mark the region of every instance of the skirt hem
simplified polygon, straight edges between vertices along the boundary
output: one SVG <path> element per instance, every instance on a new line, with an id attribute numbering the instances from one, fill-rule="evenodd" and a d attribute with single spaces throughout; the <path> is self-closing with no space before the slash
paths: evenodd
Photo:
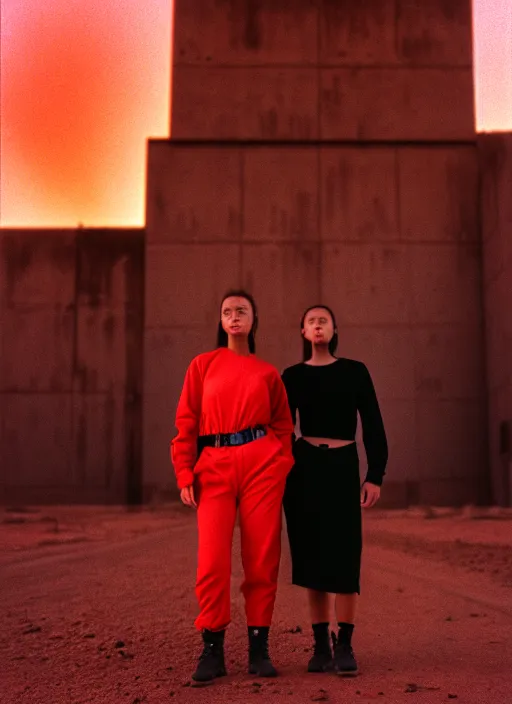
<path id="1" fill-rule="evenodd" d="M 333 594 L 356 594 L 360 595 L 360 586 L 358 585 L 357 589 L 348 590 L 344 589 L 335 589 L 331 588 L 335 585 L 326 585 L 325 583 L 321 584 L 317 582 L 313 582 L 306 580 L 295 579 L 292 579 L 292 584 L 299 587 L 316 591 Z"/>

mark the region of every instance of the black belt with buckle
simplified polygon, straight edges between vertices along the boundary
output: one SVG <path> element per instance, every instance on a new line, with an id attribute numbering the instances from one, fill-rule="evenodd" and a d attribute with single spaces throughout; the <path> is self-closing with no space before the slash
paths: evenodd
<path id="1" fill-rule="evenodd" d="M 257 426 L 245 429 L 236 433 L 204 435 L 198 437 L 198 451 L 200 452 L 206 447 L 217 447 L 215 448 L 238 446 L 243 445 L 265 436 L 267 432 L 264 426 Z"/>

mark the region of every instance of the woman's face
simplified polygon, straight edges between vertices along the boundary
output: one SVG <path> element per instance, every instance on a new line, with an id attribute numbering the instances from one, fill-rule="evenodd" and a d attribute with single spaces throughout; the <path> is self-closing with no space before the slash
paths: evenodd
<path id="1" fill-rule="evenodd" d="M 332 318 L 328 311 L 322 308 L 314 308 L 307 312 L 304 322 L 304 326 L 302 330 L 303 336 L 314 345 L 328 345 L 333 337 L 335 332 Z"/>
<path id="2" fill-rule="evenodd" d="M 238 337 L 248 337 L 254 322 L 254 317 L 252 307 L 249 301 L 242 297 L 233 296 L 225 299 L 222 304 L 221 311 L 221 323 L 224 330 L 229 336 Z"/>

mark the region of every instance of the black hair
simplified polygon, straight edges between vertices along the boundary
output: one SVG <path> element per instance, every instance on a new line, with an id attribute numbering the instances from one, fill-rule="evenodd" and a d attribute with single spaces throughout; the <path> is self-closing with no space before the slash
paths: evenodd
<path id="1" fill-rule="evenodd" d="M 302 332 L 307 315 L 311 310 L 319 308 L 328 312 L 332 320 L 334 331 L 333 337 L 331 339 L 328 344 L 328 349 L 331 355 L 335 356 L 338 344 L 338 338 L 336 318 L 332 310 L 327 306 L 323 304 L 311 305 L 306 309 L 301 319 L 300 328 Z M 303 341 L 303 361 L 307 361 L 311 359 L 313 350 L 311 342 L 302 335 Z"/>
<path id="2" fill-rule="evenodd" d="M 221 312 L 222 310 L 222 305 L 227 298 L 232 297 L 237 297 L 246 299 L 249 303 L 252 309 L 253 317 L 253 323 L 248 338 L 249 352 L 254 355 L 256 349 L 255 338 L 258 322 L 257 307 L 253 296 L 246 291 L 241 289 L 234 289 L 228 291 L 223 297 L 221 301 Z M 228 336 L 226 332 L 223 328 L 221 320 L 219 319 L 217 337 L 217 348 L 228 346 Z"/>

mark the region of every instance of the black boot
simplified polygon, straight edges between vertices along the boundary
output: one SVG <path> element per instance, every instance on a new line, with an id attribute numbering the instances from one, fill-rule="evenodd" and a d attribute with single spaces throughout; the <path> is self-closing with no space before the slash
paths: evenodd
<path id="1" fill-rule="evenodd" d="M 206 682 L 226 675 L 224 655 L 224 641 L 225 631 L 213 632 L 205 629 L 202 634 L 204 646 L 196 670 L 192 676 L 193 680 L 199 682 Z"/>
<path id="2" fill-rule="evenodd" d="M 277 672 L 270 659 L 268 648 L 268 643 L 269 627 L 248 627 L 249 639 L 249 674 L 261 677 L 277 677 Z"/>
<path id="3" fill-rule="evenodd" d="M 314 643 L 314 652 L 308 664 L 308 672 L 313 673 L 323 673 L 333 670 L 333 663 L 331 645 L 329 634 L 329 623 L 318 623 L 313 625 Z"/>
<path id="4" fill-rule="evenodd" d="M 334 650 L 334 655 L 333 659 L 335 672 L 341 676 L 355 676 L 358 672 L 358 667 L 351 644 L 353 625 L 349 624 L 339 623 L 339 628 L 338 637 L 332 634 Z"/>

